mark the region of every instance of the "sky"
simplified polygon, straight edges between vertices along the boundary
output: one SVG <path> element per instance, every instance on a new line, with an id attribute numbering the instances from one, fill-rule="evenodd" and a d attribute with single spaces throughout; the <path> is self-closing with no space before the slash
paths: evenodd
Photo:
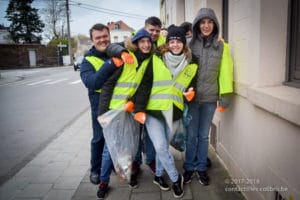
<path id="1" fill-rule="evenodd" d="M 121 20 L 129 26 L 134 29 L 138 29 L 144 27 L 144 22 L 146 18 L 151 16 L 155 16 L 159 17 L 160 9 L 160 0 L 69 0 L 70 8 L 70 22 L 71 36 L 81 34 L 89 36 L 89 29 L 96 23 L 100 23 L 107 24 L 107 22 L 112 22 L 116 21 Z M 0 0 L 0 24 L 5 26 L 9 26 L 10 22 L 7 21 L 5 17 L 6 13 L 5 11 L 10 0 Z M 31 6 L 39 9 L 43 8 L 45 0 L 34 0 Z M 42 17 L 42 13 L 38 14 Z"/>

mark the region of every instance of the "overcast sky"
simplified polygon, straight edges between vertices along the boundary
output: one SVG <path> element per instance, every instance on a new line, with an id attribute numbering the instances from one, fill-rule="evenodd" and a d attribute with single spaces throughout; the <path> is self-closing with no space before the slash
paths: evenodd
<path id="1" fill-rule="evenodd" d="M 128 25 L 134 29 L 138 29 L 143 27 L 145 19 L 150 16 L 155 16 L 159 17 L 159 0 L 69 0 L 71 13 L 70 21 L 71 36 L 79 34 L 89 35 L 88 32 L 91 26 L 96 23 L 102 23 L 106 24 L 110 21 L 116 21 L 121 20 Z M 7 7 L 9 0 L 0 0 L 0 24 L 7 26 L 10 24 L 5 17 L 6 13 L 5 11 Z M 43 8 L 44 2 L 48 0 L 35 0 L 31 6 L 39 9 Z M 42 15 L 41 13 L 38 14 Z"/>

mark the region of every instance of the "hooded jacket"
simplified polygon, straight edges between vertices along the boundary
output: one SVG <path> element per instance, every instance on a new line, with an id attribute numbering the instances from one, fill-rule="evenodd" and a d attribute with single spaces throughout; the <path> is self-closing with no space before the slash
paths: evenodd
<path id="1" fill-rule="evenodd" d="M 192 29 L 193 33 L 193 37 L 190 43 L 190 47 L 192 51 L 193 59 L 198 65 L 198 69 L 194 84 L 196 89 L 196 96 L 195 101 L 200 102 L 216 102 L 219 98 L 219 87 L 218 82 L 220 67 L 224 45 L 222 41 L 218 41 L 219 29 L 219 23 L 215 14 L 213 10 L 209 8 L 201 8 L 198 13 L 193 22 Z M 214 29 L 211 35 L 207 37 L 203 37 L 200 32 L 199 27 L 200 21 L 205 18 L 208 18 L 214 21 Z"/>

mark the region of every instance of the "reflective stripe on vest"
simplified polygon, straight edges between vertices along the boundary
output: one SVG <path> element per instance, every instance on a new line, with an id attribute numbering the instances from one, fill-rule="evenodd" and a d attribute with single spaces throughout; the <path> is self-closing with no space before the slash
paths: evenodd
<path id="1" fill-rule="evenodd" d="M 173 95 L 175 95 L 175 94 L 172 89 L 172 76 L 169 70 L 164 64 L 162 60 L 155 55 L 153 55 L 153 83 L 150 96 L 146 109 L 149 110 L 166 110 L 170 109 L 173 104 L 172 98 L 173 99 L 174 99 Z"/>
<path id="2" fill-rule="evenodd" d="M 197 65 L 195 64 L 188 64 L 180 73 L 177 77 L 173 84 L 173 89 L 175 93 L 175 95 L 173 95 L 174 104 L 180 109 L 183 111 L 184 108 L 183 93 L 187 88 L 190 84 L 193 78 L 196 74 L 197 70 Z"/>
<path id="3" fill-rule="evenodd" d="M 138 63 L 136 58 L 132 52 L 129 53 L 134 57 L 135 61 L 134 64 L 126 64 L 123 66 L 123 70 L 120 77 L 119 78 L 113 91 L 113 94 L 111 99 L 109 108 L 112 109 L 123 109 L 124 104 L 127 102 L 128 98 L 132 97 L 135 93 L 137 89 L 141 82 L 150 59 L 150 58 L 145 59 L 142 63 L 140 67 L 136 69 L 138 67 Z"/>
<path id="4" fill-rule="evenodd" d="M 105 62 L 101 59 L 95 56 L 86 56 L 85 59 L 90 62 L 90 63 L 93 67 L 95 70 L 96 71 L 100 70 L 100 69 L 104 63 Z M 100 93 L 101 91 L 101 89 L 97 90 L 94 91 Z"/>

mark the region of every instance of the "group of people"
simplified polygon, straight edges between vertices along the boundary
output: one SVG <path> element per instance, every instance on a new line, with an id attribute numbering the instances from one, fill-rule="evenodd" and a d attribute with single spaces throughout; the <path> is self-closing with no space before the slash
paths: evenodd
<path id="1" fill-rule="evenodd" d="M 153 183 L 157 185 L 160 189 L 166 191 L 171 189 L 163 177 L 164 170 L 171 180 L 174 198 L 181 198 L 184 194 L 183 184 L 190 183 L 194 174 L 198 176 L 199 182 L 203 185 L 209 185 L 209 177 L 207 173 L 208 138 L 209 130 L 215 110 L 223 112 L 229 107 L 230 95 L 233 91 L 232 84 L 232 62 L 229 50 L 228 44 L 219 38 L 219 23 L 213 10 L 209 8 L 201 8 L 192 24 L 185 23 L 179 26 L 173 25 L 168 28 L 166 37 L 160 34 L 162 27 L 160 19 L 156 17 L 149 17 L 145 22 L 145 26 L 123 43 L 115 44 L 110 43 L 110 35 L 108 27 L 102 24 L 95 24 L 90 30 L 90 37 L 93 43 L 92 47 L 85 56 L 80 68 L 80 77 L 87 88 L 91 107 L 93 134 L 91 142 L 91 166 L 90 181 L 95 184 L 100 184 L 96 196 L 102 200 L 108 192 L 110 175 L 114 168 L 110 154 L 103 135 L 103 130 L 98 122 L 97 117 L 113 109 L 121 109 L 131 114 L 132 118 L 141 125 L 139 131 L 140 137 L 137 154 L 132 164 L 132 172 L 129 183 L 130 188 L 138 187 L 138 177 L 142 160 L 142 154 L 144 150 L 146 163 L 154 173 Z M 169 150 L 169 143 L 176 130 L 181 122 L 186 105 L 191 119 L 187 128 L 184 172 L 182 176 L 176 168 L 173 156 Z M 186 25 L 192 26 L 188 30 Z"/>

